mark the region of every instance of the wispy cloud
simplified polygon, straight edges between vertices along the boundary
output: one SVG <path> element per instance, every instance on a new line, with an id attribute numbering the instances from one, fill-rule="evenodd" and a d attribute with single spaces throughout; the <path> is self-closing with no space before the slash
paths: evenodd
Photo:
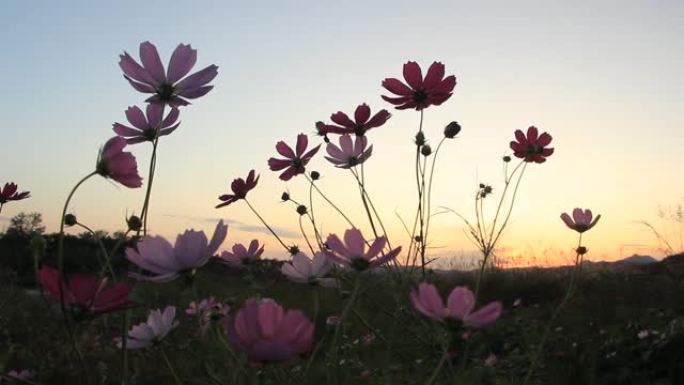
<path id="1" fill-rule="evenodd" d="M 231 225 L 232 229 L 243 232 L 252 233 L 261 233 L 271 235 L 269 231 L 265 227 L 243 223 L 243 222 L 223 218 L 213 217 L 203 217 L 169 214 L 164 214 L 163 216 L 171 218 L 185 220 L 202 223 L 209 223 L 214 224 L 222 219 Z M 295 231 L 281 227 L 272 227 L 279 236 L 287 238 L 299 238 L 300 234 Z"/>

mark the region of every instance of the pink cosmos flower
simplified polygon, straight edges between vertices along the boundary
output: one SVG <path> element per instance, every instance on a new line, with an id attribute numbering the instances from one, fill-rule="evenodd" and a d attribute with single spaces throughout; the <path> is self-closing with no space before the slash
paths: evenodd
<path id="1" fill-rule="evenodd" d="M 138 64 L 127 52 L 120 56 L 119 65 L 124 72 L 124 76 L 138 92 L 154 94 L 145 101 L 152 103 L 168 104 L 172 106 L 183 106 L 191 104 L 183 98 L 191 99 L 198 98 L 208 93 L 214 86 L 208 85 L 217 75 L 217 65 L 211 65 L 189 76 L 185 77 L 196 63 L 197 53 L 190 45 L 179 44 L 173 52 L 166 73 L 155 46 L 149 42 L 142 42 L 140 46 L 140 57 L 142 65 Z"/>
<path id="2" fill-rule="evenodd" d="M 371 156 L 373 146 L 366 148 L 367 144 L 367 138 L 364 136 L 356 136 L 355 140 L 353 143 L 351 136 L 347 134 L 345 134 L 339 137 L 340 148 L 332 143 L 328 143 L 326 149 L 327 153 L 331 156 L 324 157 L 339 168 L 350 168 L 355 166 L 361 164 Z"/>
<path id="3" fill-rule="evenodd" d="M 403 65 L 403 75 L 408 85 L 395 78 L 387 78 L 382 82 L 382 86 L 399 97 L 388 97 L 383 95 L 382 98 L 386 101 L 397 106 L 396 109 L 407 109 L 414 108 L 417 110 L 421 110 L 433 105 L 440 105 L 451 97 L 456 83 L 456 79 L 454 75 L 444 77 L 445 73 L 445 68 L 443 64 L 439 62 L 433 62 L 429 69 L 424 79 L 420 67 L 416 62 L 410 61 Z"/>
<path id="4" fill-rule="evenodd" d="M 328 125 L 321 122 L 316 123 L 318 134 L 323 136 L 329 133 L 340 134 L 354 134 L 358 136 L 363 136 L 370 129 L 382 126 L 392 115 L 384 108 L 371 117 L 371 111 L 369 106 L 364 103 L 356 108 L 353 121 L 344 113 L 340 111 L 331 115 L 330 119 L 338 125 Z"/>
<path id="5" fill-rule="evenodd" d="M 198 303 L 194 302 L 191 302 L 186 310 L 186 314 L 199 316 L 200 330 L 201 334 L 204 335 L 211 324 L 222 320 L 227 317 L 230 310 L 230 308 L 227 304 L 219 303 L 214 297 L 210 297 L 204 299 Z"/>
<path id="6" fill-rule="evenodd" d="M 168 333 L 178 326 L 179 322 L 175 320 L 176 308 L 173 306 L 167 306 L 163 311 L 156 309 L 150 312 L 146 322 L 134 326 L 128 331 L 126 349 L 138 349 L 159 343 Z M 116 344 L 120 349 L 122 345 L 120 341 Z"/>
<path id="7" fill-rule="evenodd" d="M 64 284 L 64 301 L 66 306 L 71 309 L 75 316 L 80 317 L 90 316 L 129 308 L 136 305 L 128 297 L 132 289 L 132 285 L 122 282 L 108 284 L 107 278 L 99 279 L 93 276 L 84 274 L 76 274 L 68 278 Z M 39 272 L 39 279 L 45 291 L 56 300 L 60 300 L 60 286 L 58 270 L 44 264 Z"/>
<path id="8" fill-rule="evenodd" d="M 260 176 L 255 176 L 255 170 L 251 170 L 245 180 L 241 178 L 237 178 L 232 181 L 231 185 L 231 189 L 234 194 L 226 194 L 219 196 L 219 200 L 224 202 L 219 204 L 214 208 L 216 208 L 227 206 L 241 199 L 245 199 L 248 192 L 255 188 L 258 182 Z"/>
<path id="9" fill-rule="evenodd" d="M 247 354 L 248 359 L 253 362 L 285 362 L 297 357 L 305 355 L 312 350 L 314 338 L 314 324 L 299 310 L 286 310 L 273 300 L 268 298 L 261 299 L 249 298 L 242 309 L 238 311 L 234 319 L 227 323 L 227 332 L 232 345 L 237 349 Z"/>
<path id="10" fill-rule="evenodd" d="M 285 170 L 280 176 L 281 180 L 286 181 L 290 180 L 292 177 L 305 172 L 305 167 L 314 155 L 318 152 L 320 145 L 317 146 L 305 153 L 308 145 L 308 137 L 304 134 L 299 134 L 297 138 L 296 148 L 296 152 L 283 141 L 279 141 L 276 145 L 276 149 L 280 155 L 284 156 L 287 159 L 270 158 L 268 161 L 269 168 L 273 171 Z"/>
<path id="11" fill-rule="evenodd" d="M 0 206 L 10 201 L 15 201 L 25 199 L 30 197 L 30 192 L 28 191 L 17 193 L 18 187 L 15 183 L 10 182 L 5 184 L 3 188 L 0 188 Z"/>
<path id="12" fill-rule="evenodd" d="M 313 260 L 308 258 L 304 253 L 297 253 L 292 257 L 292 261 L 284 263 L 281 268 L 281 272 L 291 281 L 299 283 L 314 284 L 319 284 L 325 287 L 333 287 L 337 286 L 337 280 L 333 278 L 325 278 L 324 276 L 331 270 L 332 266 L 324 253 L 315 253 Z"/>
<path id="13" fill-rule="evenodd" d="M 494 301 L 474 312 L 475 300 L 473 293 L 466 287 L 460 286 L 453 289 L 448 297 L 446 307 L 434 284 L 423 283 L 419 284 L 418 288 L 411 292 L 411 300 L 414 306 L 419 312 L 428 317 L 438 321 L 453 320 L 460 320 L 465 326 L 479 328 L 493 323 L 500 315 L 502 311 L 502 305 L 500 301 Z"/>
<path id="14" fill-rule="evenodd" d="M 106 178 L 110 178 L 129 188 L 136 188 L 142 186 L 142 179 L 138 172 L 136 158 L 129 152 L 124 152 L 123 149 L 127 145 L 127 141 L 121 137 L 117 136 L 108 140 L 99 153 L 96 168 L 97 173 Z"/>
<path id="15" fill-rule="evenodd" d="M 554 153 L 554 148 L 545 148 L 552 142 L 552 136 L 545 132 L 538 136 L 538 130 L 535 126 L 530 126 L 527 131 L 527 135 L 520 130 L 515 130 L 515 136 L 517 141 L 510 141 L 510 147 L 514 152 L 514 156 L 524 159 L 525 162 L 529 162 L 542 163 L 546 161 L 546 157 L 548 157 Z"/>
<path id="16" fill-rule="evenodd" d="M 11 370 L 5 374 L 6 377 L 22 380 L 30 380 L 34 378 L 35 376 L 35 372 L 31 370 L 25 370 L 27 369 L 23 370 Z M 3 382 L 1 376 L 0 377 L 0 384 L 4 383 Z"/>
<path id="17" fill-rule="evenodd" d="M 561 218 L 568 227 L 580 233 L 582 233 L 590 229 L 597 223 L 601 216 L 602 215 L 598 215 L 592 222 L 593 213 L 590 209 L 583 210 L 579 208 L 575 208 L 573 211 L 572 218 L 566 213 L 561 214 Z"/>
<path id="18" fill-rule="evenodd" d="M 224 225 L 222 219 L 216 226 L 212 239 L 208 242 L 207 237 L 203 231 L 187 230 L 182 234 L 178 235 L 174 247 L 165 239 L 159 236 L 144 236 L 137 246 L 137 251 L 133 248 L 126 248 L 126 259 L 150 273 L 145 275 L 131 272 L 129 275 L 140 280 L 156 282 L 168 282 L 187 272 L 191 272 L 201 267 L 215 254 L 227 235 L 228 225 Z"/>
<path id="19" fill-rule="evenodd" d="M 133 144 L 148 141 L 154 141 L 156 136 L 165 136 L 171 133 L 179 126 L 180 122 L 177 122 L 179 115 L 179 108 L 173 107 L 165 118 L 163 118 L 164 109 L 164 105 L 149 103 L 146 108 L 146 114 L 143 114 L 142 110 L 136 106 L 129 107 L 125 112 L 128 121 L 134 127 L 130 127 L 119 123 L 113 123 L 113 131 L 118 135 L 127 139 L 127 144 Z"/>
<path id="20" fill-rule="evenodd" d="M 334 234 L 329 235 L 326 241 L 328 248 L 324 252 L 330 260 L 339 264 L 351 267 L 358 271 L 361 271 L 379 266 L 395 258 L 401 252 L 401 247 L 398 247 L 385 254 L 380 256 L 387 241 L 384 236 L 375 239 L 366 252 L 366 244 L 362 234 L 358 229 L 353 228 L 345 231 L 344 238 L 344 243 Z"/>
<path id="21" fill-rule="evenodd" d="M 248 249 L 242 244 L 235 244 L 232 248 L 232 252 L 227 251 L 223 251 L 219 257 L 223 263 L 237 267 L 241 267 L 260 259 L 260 258 L 264 251 L 264 245 L 259 246 L 258 240 L 255 239 L 250 242 Z"/>

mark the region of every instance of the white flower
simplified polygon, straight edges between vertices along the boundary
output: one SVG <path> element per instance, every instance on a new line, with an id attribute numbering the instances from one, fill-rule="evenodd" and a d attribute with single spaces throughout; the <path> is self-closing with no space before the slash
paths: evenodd
<path id="1" fill-rule="evenodd" d="M 172 330 L 178 325 L 178 321 L 175 321 L 176 308 L 172 306 L 167 306 L 163 311 L 156 309 L 151 311 L 146 322 L 133 326 L 128 333 L 127 344 L 127 349 L 137 349 L 149 346 L 159 342 Z M 121 347 L 121 341 L 116 346 Z"/>

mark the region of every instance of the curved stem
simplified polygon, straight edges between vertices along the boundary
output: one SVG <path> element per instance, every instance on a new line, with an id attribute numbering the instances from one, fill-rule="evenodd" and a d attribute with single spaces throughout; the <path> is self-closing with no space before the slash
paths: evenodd
<path id="1" fill-rule="evenodd" d="M 329 199 L 327 197 L 318 187 L 318 186 L 314 184 L 314 182 L 309 176 L 305 174 L 306 177 L 309 182 L 313 187 L 319 194 L 327 202 L 343 217 L 352 228 L 357 228 L 349 218 L 345 215 L 343 211 Z"/>
<path id="2" fill-rule="evenodd" d="M 159 349 L 177 385 L 183 385 L 183 383 L 178 376 L 166 353 L 164 348 L 163 347 L 160 343 L 159 348 L 161 349 Z"/>
<path id="3" fill-rule="evenodd" d="M 312 245 L 309 240 L 304 229 L 302 221 L 302 217 L 300 214 L 299 219 L 299 224 L 300 230 L 312 254 L 312 259 L 315 252 L 313 248 Z"/>
<path id="4" fill-rule="evenodd" d="M 445 343 L 445 348 L 440 359 L 440 360 L 437 365 L 434 369 L 431 375 L 425 383 L 425 385 L 429 385 L 433 384 L 436 379 L 441 371 L 442 368 L 447 359 L 448 355 L 448 351 L 449 345 Z"/>
<path id="5" fill-rule="evenodd" d="M 101 238 L 89 227 L 79 222 L 76 223 L 76 224 L 90 233 L 96 240 L 99 246 L 105 260 L 105 264 L 101 268 L 100 276 L 104 276 L 104 270 L 108 269 L 112 278 L 112 280 L 116 281 L 116 277 L 113 269 L 109 255 L 103 243 Z"/>
<path id="6" fill-rule="evenodd" d="M 290 252 L 290 249 L 281 239 L 275 232 L 265 221 L 249 202 L 247 199 L 243 199 L 252 211 L 259 219 L 264 225 L 278 241 L 286 250 L 288 252 Z"/>

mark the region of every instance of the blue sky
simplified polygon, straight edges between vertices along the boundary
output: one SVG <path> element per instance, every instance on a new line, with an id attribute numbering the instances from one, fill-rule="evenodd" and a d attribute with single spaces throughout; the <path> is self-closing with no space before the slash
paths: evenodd
<path id="1" fill-rule="evenodd" d="M 434 202 L 469 214 L 476 183 L 501 184 L 499 157 L 507 152 L 513 131 L 534 124 L 553 135 L 556 154 L 545 164 L 528 170 L 504 245 L 510 250 L 553 249 L 563 253 L 574 246 L 574 235 L 564 228 L 557 215 L 580 205 L 604 214 L 601 224 L 586 237 L 594 257 L 615 258 L 617 252 L 656 245 L 649 233 L 634 221 L 655 220 L 657 207 L 684 199 L 681 156 L 684 139 L 683 96 L 684 40 L 684 4 L 674 1 L 530 2 L 391 1 L 363 2 L 246 2 L 210 1 L 193 4 L 163 1 L 76 2 L 9 1 L 0 15 L 0 42 L 6 53 L 0 63 L 5 78 L 0 98 L 3 165 L 0 182 L 15 181 L 32 192 L 32 199 L 6 206 L 3 217 L 30 210 L 42 211 L 49 229 L 55 229 L 62 203 L 72 185 L 93 168 L 98 149 L 112 134 L 111 123 L 123 120 L 127 105 L 142 105 L 144 98 L 125 82 L 118 67 L 118 55 L 126 50 L 136 57 L 138 44 L 146 39 L 156 44 L 165 63 L 177 43 L 191 43 L 199 52 L 197 68 L 216 63 L 220 68 L 213 92 L 182 111 L 182 127 L 161 142 L 158 175 L 153 189 L 152 228 L 169 237 L 190 227 L 212 229 L 207 219 L 223 217 L 245 225 L 233 227 L 225 246 L 255 237 L 270 242 L 266 234 L 253 231 L 254 217 L 240 204 L 214 211 L 217 195 L 227 191 L 230 181 L 254 168 L 263 175 L 252 199 L 278 228 L 296 231 L 296 214 L 277 200 L 285 188 L 301 196 L 307 191 L 304 180 L 283 184 L 265 165 L 277 140 L 293 141 L 298 132 L 313 133 L 314 123 L 339 110 L 350 112 L 363 101 L 374 110 L 391 107 L 380 99 L 384 77 L 400 77 L 402 64 L 411 59 L 425 66 L 438 59 L 459 80 L 453 97 L 443 106 L 426 110 L 427 137 L 437 141 L 443 125 L 457 119 L 465 129 L 440 157 Z M 405 239 L 394 212 L 409 217 L 414 193 L 411 182 L 411 138 L 417 128 L 417 113 L 393 110 L 393 118 L 370 137 L 376 151 L 367 166 L 370 192 L 384 203 L 383 214 L 396 239 Z M 126 214 L 139 210 L 144 192 L 125 189 L 96 179 L 79 191 L 72 207 L 82 221 L 95 228 L 119 229 Z M 334 170 L 320 157 L 311 165 L 325 174 L 322 187 L 346 209 L 364 219 L 349 175 Z M 462 236 L 462 227 L 455 219 L 444 216 L 435 221 L 435 239 L 444 254 L 472 248 Z M 142 170 L 146 170 L 149 146 L 134 146 Z M 328 231 L 343 231 L 343 224 L 331 215 L 325 224 Z"/>

